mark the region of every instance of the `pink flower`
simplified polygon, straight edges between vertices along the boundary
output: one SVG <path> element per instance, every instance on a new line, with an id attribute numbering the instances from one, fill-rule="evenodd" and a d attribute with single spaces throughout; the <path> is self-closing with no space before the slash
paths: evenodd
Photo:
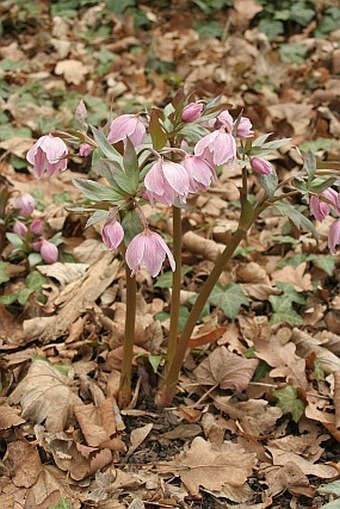
<path id="1" fill-rule="evenodd" d="M 138 146 L 144 142 L 146 135 L 146 129 L 142 121 L 140 120 L 138 115 L 130 114 L 125 114 L 119 116 L 112 121 L 110 128 L 109 134 L 107 138 L 109 142 L 113 144 L 119 141 L 124 141 L 128 136 L 134 146 Z"/>
<path id="2" fill-rule="evenodd" d="M 30 164 L 34 166 L 36 175 L 40 178 L 46 169 L 49 177 L 54 176 L 59 171 L 65 170 L 67 166 L 67 160 L 68 150 L 67 146 L 61 138 L 50 135 L 41 136 L 38 140 L 28 152 L 26 158 Z"/>
<path id="3" fill-rule="evenodd" d="M 152 203 L 154 199 L 166 205 L 173 205 L 177 197 L 181 203 L 185 203 L 187 196 L 190 191 L 190 179 L 186 168 L 181 164 L 168 161 L 164 162 L 161 157 L 151 168 L 147 174 L 144 181 L 145 186 L 149 199 Z"/>
<path id="4" fill-rule="evenodd" d="M 133 238 L 127 248 L 125 259 L 127 264 L 131 270 L 131 276 L 134 276 L 141 266 L 144 266 L 149 273 L 153 277 L 157 276 L 166 257 L 167 256 L 172 270 L 175 271 L 175 261 L 169 248 L 160 235 L 147 229 Z"/>
<path id="5" fill-rule="evenodd" d="M 261 175 L 267 175 L 272 173 L 273 172 L 273 168 L 271 164 L 266 160 L 260 157 L 254 157 L 250 159 L 250 163 L 251 167 L 254 172 L 255 173 Z"/>
<path id="6" fill-rule="evenodd" d="M 224 110 L 217 116 L 217 120 L 216 124 L 219 126 L 223 126 L 226 130 L 227 132 L 232 133 L 234 122 L 234 120 L 230 113 L 226 110 Z"/>
<path id="7" fill-rule="evenodd" d="M 79 146 L 79 155 L 82 157 L 86 157 L 91 154 L 92 150 L 93 150 L 91 146 L 89 144 L 85 143 L 84 143 Z"/>
<path id="8" fill-rule="evenodd" d="M 332 254 L 336 254 L 336 246 L 340 244 L 340 220 L 335 220 L 331 226 L 329 231 L 328 240 L 328 245 L 329 249 Z"/>
<path id="9" fill-rule="evenodd" d="M 15 203 L 15 205 L 19 210 L 20 215 L 25 216 L 29 216 L 33 211 L 36 205 L 36 203 L 34 199 L 29 193 L 25 193 L 20 197 L 16 198 Z"/>
<path id="10" fill-rule="evenodd" d="M 192 122 L 196 120 L 201 116 L 203 109 L 203 104 L 194 102 L 190 102 L 187 106 L 186 105 L 182 111 L 181 117 L 184 122 Z"/>
<path id="11" fill-rule="evenodd" d="M 228 161 L 236 157 L 236 143 L 234 137 L 230 134 L 221 129 L 213 132 L 203 137 L 196 145 L 194 149 L 195 155 L 207 160 L 211 164 L 215 166 L 224 164 Z"/>
<path id="12" fill-rule="evenodd" d="M 46 263 L 52 264 L 56 262 L 57 262 L 59 254 L 58 252 L 58 248 L 52 243 L 44 239 L 41 243 L 40 248 L 40 253 L 43 259 Z"/>
<path id="13" fill-rule="evenodd" d="M 316 195 L 311 195 L 309 204 L 311 212 L 318 221 L 323 221 L 327 217 L 331 210 L 332 207 L 336 213 L 340 214 L 340 208 L 338 204 L 339 194 L 334 189 L 330 187 L 321 193 Z M 333 204 L 332 205 L 322 200 L 321 197 L 327 198 L 326 199 Z"/>
<path id="14" fill-rule="evenodd" d="M 13 226 L 13 232 L 17 235 L 21 237 L 24 237 L 26 234 L 28 230 L 25 224 L 21 222 L 18 220 L 16 220 Z"/>
<path id="15" fill-rule="evenodd" d="M 206 161 L 198 156 L 192 155 L 188 155 L 181 161 L 181 165 L 187 169 L 189 175 L 190 181 L 190 192 L 195 193 L 198 191 L 205 191 L 210 185 L 212 180 L 217 178 L 216 174 L 212 166 Z"/>
<path id="16" fill-rule="evenodd" d="M 30 231 L 35 235 L 41 235 L 43 231 L 43 221 L 40 219 L 34 219 L 31 223 L 29 227 Z"/>
<path id="17" fill-rule="evenodd" d="M 120 223 L 117 220 L 113 219 L 104 224 L 101 233 L 102 239 L 104 243 L 110 250 L 114 250 L 118 248 L 124 237 L 124 230 Z"/>
<path id="18" fill-rule="evenodd" d="M 237 128 L 237 136 L 242 139 L 246 138 L 251 137 L 254 135 L 254 131 L 252 129 L 252 124 L 249 118 L 245 117 L 241 117 L 240 121 Z"/>

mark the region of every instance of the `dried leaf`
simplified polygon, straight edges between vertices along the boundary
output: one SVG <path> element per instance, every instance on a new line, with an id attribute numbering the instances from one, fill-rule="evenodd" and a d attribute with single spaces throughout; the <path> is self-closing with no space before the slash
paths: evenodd
<path id="1" fill-rule="evenodd" d="M 19 426 L 19 425 L 24 423 L 26 421 L 25 420 L 21 418 L 16 410 L 16 409 L 11 408 L 7 403 L 3 403 L 0 407 L 0 430 L 5 430 L 11 427 L 15 426 Z"/>
<path id="2" fill-rule="evenodd" d="M 311 275 L 308 273 L 304 275 L 307 265 L 306 261 L 295 267 L 290 265 L 286 265 L 283 269 L 275 271 L 271 274 L 273 280 L 292 284 L 295 290 L 299 292 L 308 291 L 313 290 L 313 286 L 311 280 Z"/>
<path id="3" fill-rule="evenodd" d="M 304 475 L 314 475 L 321 478 L 331 478 L 336 476 L 338 472 L 336 468 L 328 465 L 320 464 L 314 464 L 310 462 L 301 456 L 292 452 L 288 452 L 274 447 L 265 447 L 271 454 L 273 458 L 273 464 L 283 466 L 289 462 L 293 462 L 300 467 Z"/>
<path id="4" fill-rule="evenodd" d="M 71 59 L 67 59 L 58 62 L 55 68 L 55 74 L 59 75 L 63 75 L 66 82 L 76 85 L 79 85 L 84 79 L 89 70 L 83 63 L 77 60 Z"/>
<path id="5" fill-rule="evenodd" d="M 258 364 L 257 359 L 245 359 L 235 354 L 228 351 L 226 347 L 223 346 L 215 349 L 196 369 L 195 372 L 197 382 L 203 385 L 218 385 L 223 389 L 232 389 L 240 391 L 245 389 L 248 385 L 253 375 Z"/>
<path id="6" fill-rule="evenodd" d="M 80 402 L 79 398 L 73 393 L 70 387 L 70 380 L 59 371 L 47 362 L 39 360 L 33 363 L 24 379 L 18 385 L 9 397 L 9 401 L 13 403 L 20 403 L 22 407 L 22 417 L 25 419 L 31 419 L 37 423 L 42 423 L 46 418 L 46 426 L 49 432 L 55 432 L 63 430 L 67 423 L 69 415 L 73 412 L 73 406 Z"/>
<path id="7" fill-rule="evenodd" d="M 129 456 L 139 447 L 149 434 L 153 427 L 153 423 L 149 423 L 149 424 L 133 430 L 130 435 L 130 440 L 131 444 L 129 449 L 128 452 L 128 456 Z"/>
<path id="8" fill-rule="evenodd" d="M 42 467 L 37 449 L 26 441 L 15 441 L 8 444 L 7 450 L 4 459 L 5 470 L 12 479 L 13 483 L 18 487 L 31 487 L 36 481 L 40 473 Z"/>

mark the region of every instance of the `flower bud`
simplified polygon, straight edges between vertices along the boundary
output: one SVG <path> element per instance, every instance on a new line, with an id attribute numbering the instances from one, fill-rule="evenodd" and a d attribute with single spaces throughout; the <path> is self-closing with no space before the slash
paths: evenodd
<path id="1" fill-rule="evenodd" d="M 40 253 L 43 259 L 46 263 L 52 264 L 56 262 L 57 262 L 59 255 L 58 248 L 52 243 L 44 239 L 41 244 L 40 249 Z"/>
<path id="2" fill-rule="evenodd" d="M 186 105 L 182 111 L 181 117 L 184 122 L 192 122 L 196 120 L 201 116 L 203 109 L 203 104 L 194 102 L 190 102 L 187 106 Z"/>
<path id="3" fill-rule="evenodd" d="M 28 193 L 24 193 L 21 197 L 16 198 L 15 202 L 15 206 L 19 209 L 20 215 L 25 216 L 29 216 L 33 211 L 36 205 L 34 198 Z"/>
<path id="4" fill-rule="evenodd" d="M 40 219 L 34 219 L 31 223 L 29 227 L 30 231 L 35 235 L 41 235 L 43 231 L 43 221 Z"/>
<path id="5" fill-rule="evenodd" d="M 79 146 L 79 155 L 82 157 L 86 157 L 90 155 L 93 149 L 92 148 L 89 144 L 85 143 L 84 143 Z"/>
<path id="6" fill-rule="evenodd" d="M 101 233 L 102 239 L 104 243 L 110 250 L 114 250 L 118 248 L 124 237 L 124 230 L 120 223 L 117 220 L 113 219 L 104 224 Z"/>
<path id="7" fill-rule="evenodd" d="M 21 222 L 18 220 L 16 220 L 13 226 L 13 232 L 17 235 L 21 237 L 24 237 L 26 234 L 28 230 L 25 224 Z"/>
<path id="8" fill-rule="evenodd" d="M 266 160 L 260 157 L 252 157 L 250 161 L 251 167 L 254 172 L 255 173 L 261 175 L 267 175 L 272 173 L 273 171 L 272 165 Z"/>
<path id="9" fill-rule="evenodd" d="M 336 254 L 336 248 L 340 243 L 340 220 L 335 220 L 331 226 L 328 237 L 328 245 L 329 249 L 332 254 Z"/>

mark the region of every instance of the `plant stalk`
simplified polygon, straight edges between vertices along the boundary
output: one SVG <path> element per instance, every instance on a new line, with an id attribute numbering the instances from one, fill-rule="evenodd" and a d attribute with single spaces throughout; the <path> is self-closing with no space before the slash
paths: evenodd
<path id="1" fill-rule="evenodd" d="M 166 360 L 165 374 L 173 360 L 177 344 L 178 326 L 180 307 L 180 297 L 182 273 L 181 268 L 182 239 L 181 210 L 179 207 L 173 206 L 173 253 L 176 265 L 175 271 L 173 272 L 172 281 L 171 306 L 170 317 L 170 326 Z"/>
<path id="2" fill-rule="evenodd" d="M 203 308 L 210 294 L 217 282 L 226 265 L 230 260 L 236 249 L 245 235 L 247 230 L 239 228 L 233 235 L 225 249 L 219 258 L 216 264 L 202 288 L 194 304 L 181 335 L 176 348 L 172 362 L 161 387 L 156 396 L 156 404 L 162 407 L 168 406 L 171 402 L 176 392 L 176 387 L 184 358 L 192 332 L 199 318 Z"/>
<path id="3" fill-rule="evenodd" d="M 132 370 L 133 350 L 135 330 L 136 306 L 136 302 L 137 286 L 135 277 L 131 277 L 129 268 L 126 264 L 125 268 L 126 276 L 126 306 L 125 327 L 123 349 L 123 358 L 118 397 L 118 401 L 120 408 L 126 408 L 129 404 L 131 400 L 131 380 Z"/>

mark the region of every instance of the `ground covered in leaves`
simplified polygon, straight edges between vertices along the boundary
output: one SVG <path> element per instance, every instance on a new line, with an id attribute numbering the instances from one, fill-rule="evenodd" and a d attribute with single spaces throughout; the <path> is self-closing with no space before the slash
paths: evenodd
<path id="1" fill-rule="evenodd" d="M 1 189 L 33 193 L 39 206 L 35 216 L 43 219 L 51 235 L 62 231 L 61 261 L 29 269 L 27 258 L 15 256 L 0 219 L 0 344 L 1 348 L 0 467 L 0 507 L 4 509 L 159 508 L 301 508 L 340 507 L 338 478 L 340 449 L 340 308 L 338 259 L 327 252 L 328 221 L 316 225 L 320 239 L 317 244 L 306 231 L 300 235 L 286 218 L 267 214 L 254 227 L 223 274 L 192 337 L 173 407 L 160 412 L 152 401 L 168 331 L 170 271 L 153 280 L 143 271 L 138 276 L 139 287 L 133 401 L 129 409 L 120 410 L 116 404 L 125 314 L 124 272 L 120 257 L 105 250 L 95 226 L 84 231 L 84 218 L 67 212 L 64 206 L 80 199 L 70 182 L 72 175 L 91 172 L 87 162 L 74 153 L 67 171 L 52 181 L 35 179 L 24 158 L 34 139 L 52 129 L 71 127 L 76 104 L 83 97 L 93 125 L 104 125 L 111 114 L 138 111 L 153 104 L 163 105 L 182 84 L 202 98 L 221 94 L 234 115 L 242 110 L 251 118 L 257 134 L 273 132 L 275 137 L 292 137 L 292 141 L 272 158 L 282 180 L 294 173 L 302 159 L 296 147 L 314 152 L 321 161 L 340 159 L 339 79 L 340 63 L 338 2 L 228 0 L 155 2 L 73 0 L 43 1 L 2 0 L 0 7 L 2 38 L 0 52 L 0 169 Z M 218 182 L 206 193 L 193 201 L 184 221 L 184 279 L 181 314 L 182 324 L 196 295 L 238 222 L 240 172 L 224 168 Z M 150 221 L 170 238 L 171 218 L 162 206 Z M 250 183 L 254 198 L 258 190 L 255 177 Z M 307 203 L 294 204 L 308 216 Z"/>

